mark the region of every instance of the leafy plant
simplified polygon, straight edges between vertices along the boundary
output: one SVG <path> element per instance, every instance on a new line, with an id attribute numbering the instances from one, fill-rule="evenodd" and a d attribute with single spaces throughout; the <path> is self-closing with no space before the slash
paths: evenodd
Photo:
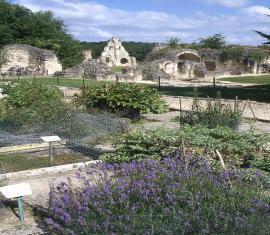
<path id="1" fill-rule="evenodd" d="M 138 119 L 141 113 L 147 113 L 151 112 L 156 113 L 160 113 L 168 111 L 168 105 L 161 98 L 156 89 L 139 86 L 135 84 L 128 84 L 125 83 L 121 84 L 115 84 L 105 85 L 97 87 L 91 88 L 85 88 L 82 92 L 76 99 L 77 104 L 85 105 L 87 109 L 96 109 L 107 110 L 116 113 L 120 113 L 120 115 L 134 119 Z"/>
<path id="2" fill-rule="evenodd" d="M 50 120 L 56 119 L 60 116 L 62 111 L 67 107 L 62 100 L 62 97 L 58 89 L 53 88 L 49 88 L 45 86 L 32 82 L 24 80 L 17 83 L 11 83 L 7 85 L 3 86 L 3 93 L 7 95 L 5 99 L 5 107 L 6 111 L 5 120 L 11 122 L 18 125 L 22 125 L 24 123 L 39 123 L 46 122 Z"/>
<path id="3" fill-rule="evenodd" d="M 239 104 L 236 103 L 234 108 L 227 104 L 222 103 L 221 95 L 218 93 L 216 99 L 210 99 L 209 97 L 205 108 L 200 102 L 198 98 L 196 91 L 193 100 L 192 111 L 182 111 L 180 116 L 176 120 L 182 124 L 199 125 L 197 124 L 204 125 L 210 128 L 214 128 L 220 126 L 228 127 L 236 130 L 240 123 L 241 119 L 241 112 L 239 108 Z"/>
<path id="4" fill-rule="evenodd" d="M 184 160 L 180 155 L 175 155 L 171 158 L 167 158 L 162 162 L 151 160 L 118 165 L 101 164 L 87 169 L 86 172 L 77 172 L 76 184 L 70 179 L 52 188 L 50 192 L 49 217 L 46 221 L 50 230 L 56 234 L 171 234 L 244 234 L 248 231 L 253 231 L 257 234 L 268 234 L 270 230 L 269 223 L 269 199 L 258 185 L 259 176 L 252 184 L 247 184 L 239 174 L 233 170 L 215 172 L 204 158 L 189 156 Z"/>
<path id="5" fill-rule="evenodd" d="M 199 45 L 201 48 L 214 49 L 220 49 L 224 47 L 225 47 L 226 43 L 225 38 L 222 34 L 215 34 L 215 35 L 204 38 L 200 38 L 199 41 Z"/>
<path id="6" fill-rule="evenodd" d="M 266 147 L 270 140 L 270 135 L 252 131 L 245 133 L 239 133 L 229 128 L 221 127 L 211 129 L 201 126 L 187 126 L 187 125 L 176 131 L 160 129 L 132 132 L 116 142 L 116 150 L 114 153 L 105 155 L 101 158 L 105 161 L 118 163 L 125 162 L 129 162 L 135 160 L 139 161 L 151 157 L 149 158 L 160 160 L 166 157 L 174 154 L 179 151 L 183 151 L 183 146 L 187 151 L 197 155 L 203 155 L 213 160 L 217 159 L 214 153 L 215 149 L 220 151 L 226 163 L 232 163 L 235 165 L 242 167 L 256 167 L 260 169 L 270 171 L 269 165 L 270 161 L 270 154 L 266 151 Z M 264 163 L 259 164 L 260 160 Z"/>

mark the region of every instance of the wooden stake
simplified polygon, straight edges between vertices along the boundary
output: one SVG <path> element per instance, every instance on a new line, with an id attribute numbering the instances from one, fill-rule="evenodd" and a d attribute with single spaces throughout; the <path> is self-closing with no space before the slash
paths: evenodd
<path id="1" fill-rule="evenodd" d="M 226 167 L 223 159 L 222 156 L 218 150 L 215 150 L 216 153 L 219 158 L 221 165 L 224 170 L 226 170 Z"/>

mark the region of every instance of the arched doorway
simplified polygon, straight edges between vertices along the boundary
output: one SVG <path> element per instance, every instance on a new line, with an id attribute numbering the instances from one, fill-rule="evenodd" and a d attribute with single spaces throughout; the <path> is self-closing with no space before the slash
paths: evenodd
<path id="1" fill-rule="evenodd" d="M 180 53 L 182 54 L 178 55 L 178 61 L 189 61 L 198 62 L 198 64 L 201 60 L 199 56 L 194 53 L 190 52 L 183 52 L 185 53 Z"/>

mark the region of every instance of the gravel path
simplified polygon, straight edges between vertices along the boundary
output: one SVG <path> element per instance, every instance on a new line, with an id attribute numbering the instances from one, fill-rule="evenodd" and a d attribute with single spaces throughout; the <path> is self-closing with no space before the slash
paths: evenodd
<path id="1" fill-rule="evenodd" d="M 270 121 L 270 103 L 257 102 L 251 101 L 249 102 L 250 106 L 246 105 L 246 101 L 240 101 L 239 106 L 240 110 L 244 109 L 243 116 L 245 118 L 254 118 L 253 111 L 257 120 Z M 181 99 L 181 104 L 182 110 L 190 110 L 192 109 L 193 99 L 192 97 L 181 97 L 167 96 L 163 96 L 163 99 L 169 104 L 170 108 L 176 110 L 180 110 L 180 103 L 179 99 Z M 231 106 L 234 107 L 235 101 L 233 100 L 223 100 L 223 103 Z M 198 99 L 200 100 L 202 106 L 205 107 L 207 103 L 207 99 L 202 98 Z"/>

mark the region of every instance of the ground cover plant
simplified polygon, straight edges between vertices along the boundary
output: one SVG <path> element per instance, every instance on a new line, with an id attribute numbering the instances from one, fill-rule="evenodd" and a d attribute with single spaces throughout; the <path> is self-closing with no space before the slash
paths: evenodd
<path id="1" fill-rule="evenodd" d="M 136 131 L 126 135 L 116 142 L 116 151 L 113 153 L 105 155 L 101 158 L 105 161 L 115 163 L 130 162 L 134 160 L 143 160 L 149 157 L 153 159 L 160 160 L 169 156 L 180 150 L 181 152 L 185 148 L 187 152 L 191 152 L 198 156 L 203 155 L 209 159 L 213 160 L 218 159 L 215 154 L 215 150 L 220 151 L 226 163 L 231 163 L 237 166 L 245 168 L 255 167 L 263 170 L 270 171 L 270 155 L 265 148 L 270 141 L 270 135 L 253 131 L 242 133 L 237 132 L 229 128 L 221 127 L 210 129 L 203 126 L 191 126 L 185 125 L 179 130 L 172 130 L 160 129 L 140 131 Z"/>
<path id="2" fill-rule="evenodd" d="M 144 87 L 134 84 L 121 83 L 119 84 L 108 84 L 92 88 L 86 88 L 82 90 L 82 94 L 77 97 L 76 103 L 80 105 L 84 105 L 88 110 L 96 109 L 109 111 L 114 113 L 118 113 L 122 116 L 127 117 L 133 119 L 139 119 L 141 113 L 162 113 L 168 111 L 168 105 L 163 101 L 158 93 L 158 91 L 152 88 Z"/>
<path id="3" fill-rule="evenodd" d="M 77 177 L 80 186 L 76 187 L 71 180 L 51 188 L 49 208 L 49 217 L 46 222 L 55 234 L 162 234 L 253 234 L 266 234 L 270 232 L 269 217 L 270 207 L 269 200 L 258 185 L 260 178 L 260 173 L 252 184 L 247 184 L 242 180 L 243 176 L 232 170 L 218 172 L 213 170 L 205 159 L 191 156 L 184 158 L 177 154 L 170 158 L 165 158 L 162 162 L 153 160 L 117 165 L 102 164 L 96 167 L 88 168 L 86 173 L 78 172 Z"/>
<path id="4" fill-rule="evenodd" d="M 207 103 L 205 108 L 198 98 L 196 90 L 195 90 L 194 94 L 192 107 L 191 111 L 181 111 L 179 116 L 174 119 L 181 124 L 199 125 L 197 124 L 208 126 L 206 127 L 212 128 L 220 126 L 228 127 L 233 129 L 237 129 L 240 123 L 241 119 L 241 111 L 239 108 L 239 102 L 236 101 L 233 107 L 227 104 L 222 103 L 221 95 L 218 93 L 216 98 L 212 99 L 208 98 Z"/>

